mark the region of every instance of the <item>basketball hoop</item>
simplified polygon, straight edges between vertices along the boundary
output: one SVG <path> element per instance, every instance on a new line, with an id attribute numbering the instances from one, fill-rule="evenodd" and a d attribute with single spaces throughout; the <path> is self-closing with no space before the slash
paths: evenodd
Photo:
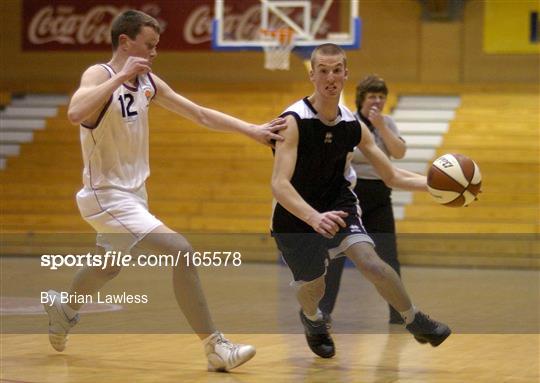
<path id="1" fill-rule="evenodd" d="M 265 68 L 271 70 L 289 70 L 290 54 L 294 47 L 294 31 L 289 28 L 281 28 L 274 30 L 264 29 L 260 29 L 261 40 L 269 43 L 263 45 L 263 49 L 265 54 Z"/>

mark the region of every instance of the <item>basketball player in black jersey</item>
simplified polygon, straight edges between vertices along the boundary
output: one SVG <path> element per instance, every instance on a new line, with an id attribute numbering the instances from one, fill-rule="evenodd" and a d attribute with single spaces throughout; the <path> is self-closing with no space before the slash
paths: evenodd
<path id="1" fill-rule="evenodd" d="M 373 242 L 367 234 L 362 224 L 357 199 L 352 190 L 355 175 L 350 166 L 351 153 L 356 146 L 371 163 L 388 186 L 409 190 L 426 190 L 426 177 L 392 166 L 385 154 L 376 146 L 366 126 L 358 122 L 347 108 L 339 104 L 340 95 L 347 77 L 346 54 L 339 46 L 332 44 L 323 44 L 312 51 L 310 79 L 314 86 L 314 93 L 290 106 L 282 115 L 287 121 L 288 127 L 283 134 L 285 140 L 276 144 L 274 169 L 272 179 L 272 190 L 277 203 L 273 212 L 272 225 L 273 235 L 284 259 L 292 271 L 297 292 L 297 298 L 301 306 L 300 315 L 310 349 L 320 357 L 329 358 L 335 354 L 334 344 L 318 306 L 325 290 L 325 274 L 329 259 L 344 253 L 376 288 L 383 298 L 401 314 L 408 329 L 420 343 L 430 343 L 433 347 L 441 344 L 451 333 L 449 327 L 428 317 L 413 305 L 399 277 L 391 267 L 379 258 L 375 251 Z"/>

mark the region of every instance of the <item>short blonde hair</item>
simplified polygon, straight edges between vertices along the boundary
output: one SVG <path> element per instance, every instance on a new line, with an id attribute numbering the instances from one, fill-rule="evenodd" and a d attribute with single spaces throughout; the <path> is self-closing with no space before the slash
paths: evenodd
<path id="1" fill-rule="evenodd" d="M 320 45 L 313 50 L 311 56 L 311 64 L 312 70 L 314 67 L 315 59 L 318 54 L 327 56 L 342 55 L 343 57 L 343 61 L 345 68 L 347 65 L 346 54 L 344 50 L 338 45 L 331 43 L 327 43 Z"/>

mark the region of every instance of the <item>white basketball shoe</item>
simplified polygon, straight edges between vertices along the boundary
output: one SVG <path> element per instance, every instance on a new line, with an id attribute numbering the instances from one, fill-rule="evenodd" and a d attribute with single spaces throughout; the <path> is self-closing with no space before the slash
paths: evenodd
<path id="1" fill-rule="evenodd" d="M 68 318 L 62 307 L 60 293 L 50 289 L 47 293 L 48 295 L 48 302 L 53 302 L 53 304 L 48 303 L 44 303 L 44 307 L 49 319 L 49 340 L 52 347 L 57 351 L 61 352 L 65 349 L 69 330 L 79 322 L 79 314 L 77 314 L 71 319 Z M 54 301 L 52 300 L 54 296 Z"/>
<path id="2" fill-rule="evenodd" d="M 208 371 L 217 372 L 225 372 L 241 365 L 250 360 L 255 355 L 256 351 L 254 347 L 250 345 L 234 344 L 228 340 L 219 332 L 214 332 L 205 343 L 205 351 L 208 361 Z"/>

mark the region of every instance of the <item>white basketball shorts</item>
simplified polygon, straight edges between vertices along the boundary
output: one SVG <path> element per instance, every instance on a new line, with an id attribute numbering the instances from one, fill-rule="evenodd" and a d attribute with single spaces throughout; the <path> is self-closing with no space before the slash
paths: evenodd
<path id="1" fill-rule="evenodd" d="M 147 194 L 144 184 L 137 192 L 130 192 L 117 189 L 107 189 L 95 190 L 84 188 L 79 191 L 76 197 L 79 210 L 82 216 L 97 232 L 96 244 L 108 250 L 117 250 L 128 251 L 148 234 L 163 223 L 148 211 Z"/>

